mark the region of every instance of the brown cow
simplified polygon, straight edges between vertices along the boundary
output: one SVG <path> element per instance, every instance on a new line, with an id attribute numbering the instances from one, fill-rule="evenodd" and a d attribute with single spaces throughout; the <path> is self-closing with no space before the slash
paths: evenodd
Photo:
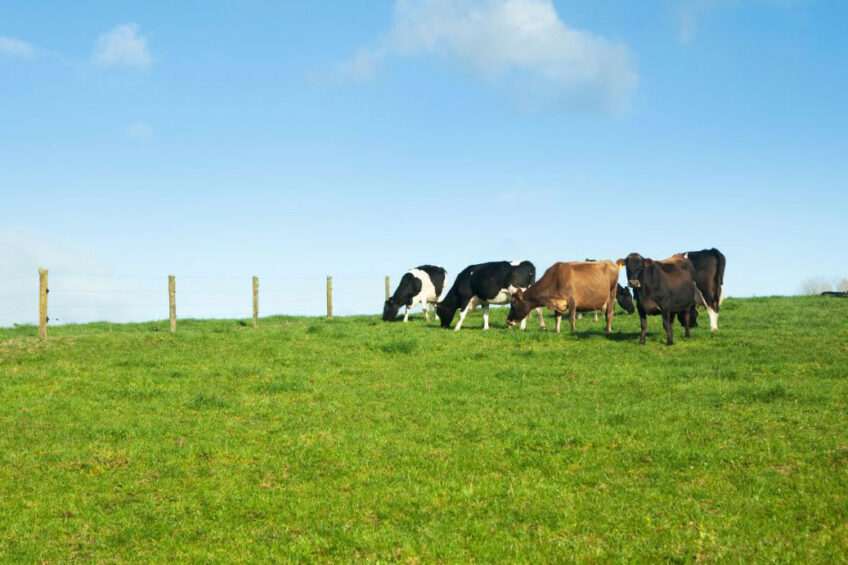
<path id="1" fill-rule="evenodd" d="M 618 284 L 619 268 L 613 261 L 554 263 L 538 281 L 524 291 L 517 291 L 513 296 L 507 322 L 510 326 L 525 319 L 532 309 L 543 306 L 555 311 L 556 331 L 560 331 L 562 314 L 565 310 L 569 310 L 571 330 L 574 330 L 576 313 L 600 310 L 605 312 L 607 332 L 612 332 L 611 327 Z"/>

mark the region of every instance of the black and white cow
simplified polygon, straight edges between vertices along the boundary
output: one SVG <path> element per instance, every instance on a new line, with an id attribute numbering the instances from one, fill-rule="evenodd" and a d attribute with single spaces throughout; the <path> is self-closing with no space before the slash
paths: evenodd
<path id="1" fill-rule="evenodd" d="M 690 337 L 690 313 L 694 306 L 697 289 L 694 280 L 694 270 L 690 261 L 674 257 L 663 261 L 656 261 L 643 257 L 637 253 L 631 253 L 626 258 L 617 260 L 618 265 L 625 267 L 628 283 L 633 288 L 641 323 L 640 344 L 644 345 L 646 340 L 647 315 L 662 315 L 664 328 L 667 334 L 667 345 L 673 345 L 673 326 L 675 315 L 682 312 L 686 338 Z"/>
<path id="2" fill-rule="evenodd" d="M 403 276 L 395 292 L 384 304 L 382 319 L 387 322 L 395 319 L 401 306 L 405 306 L 405 313 L 403 321 L 407 323 L 410 309 L 422 303 L 426 321 L 429 322 L 429 304 L 435 305 L 441 296 L 445 286 L 446 272 L 441 266 L 423 265 L 407 271 Z"/>
<path id="3" fill-rule="evenodd" d="M 674 255 L 668 260 L 687 259 L 691 262 L 695 274 L 694 276 L 697 289 L 696 296 L 696 303 L 704 306 L 709 316 L 711 330 L 716 332 L 718 315 L 723 298 L 723 282 L 726 260 L 725 256 L 716 248 L 697 251 L 690 251 Z M 697 327 L 697 310 L 693 309 L 690 315 L 690 326 Z M 683 323 L 682 315 L 678 315 L 681 325 Z"/>
<path id="4" fill-rule="evenodd" d="M 443 328 L 449 328 L 457 310 L 460 310 L 460 318 L 453 330 L 459 331 L 466 315 L 478 305 L 482 305 L 484 323 L 483 330 L 489 330 L 489 304 L 509 304 L 516 290 L 525 289 L 535 282 L 536 273 L 535 266 L 529 261 L 501 261 L 470 265 L 460 272 L 451 288 L 435 308 Z M 542 311 L 538 308 L 541 329 L 545 329 Z M 522 330 L 526 325 L 526 318 L 521 324 Z"/>

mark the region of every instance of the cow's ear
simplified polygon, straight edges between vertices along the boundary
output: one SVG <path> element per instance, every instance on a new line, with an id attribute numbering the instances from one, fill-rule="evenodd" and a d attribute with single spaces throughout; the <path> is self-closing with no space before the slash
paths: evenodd
<path id="1" fill-rule="evenodd" d="M 645 259 L 644 261 L 644 265 L 646 266 L 650 266 L 655 262 L 651 259 Z"/>
<path id="2" fill-rule="evenodd" d="M 518 288 L 514 294 L 514 297 L 519 299 L 523 299 L 524 295 L 524 294 L 523 290 L 519 288 L 519 290 Z"/>
<path id="3" fill-rule="evenodd" d="M 616 264 L 620 267 L 623 267 L 625 264 L 625 260 L 621 258 L 620 258 L 616 260 Z"/>

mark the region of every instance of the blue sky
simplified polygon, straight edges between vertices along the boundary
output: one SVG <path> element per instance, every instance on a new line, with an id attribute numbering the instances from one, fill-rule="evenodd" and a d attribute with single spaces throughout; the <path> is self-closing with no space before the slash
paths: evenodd
<path id="1" fill-rule="evenodd" d="M 322 313 L 323 275 L 335 276 L 339 313 L 379 312 L 385 273 L 397 280 L 406 269 L 422 263 L 441 264 L 454 274 L 471 262 L 527 257 L 542 271 L 554 261 L 620 257 L 633 250 L 659 259 L 678 251 L 716 246 L 727 254 L 726 292 L 739 296 L 795 293 L 808 276 L 848 277 L 844 249 L 848 203 L 848 38 L 844 32 L 848 3 L 811 0 L 558 1 L 540 0 L 400 0 L 357 2 L 0 2 L 0 316 L 0 324 L 29 320 L 34 271 L 39 265 L 51 269 L 51 311 L 57 320 L 160 318 L 164 276 L 176 273 L 183 304 L 200 296 L 184 315 L 230 315 L 247 308 L 250 275 L 261 276 L 266 312 Z M 80 277 L 71 275 L 141 275 L 153 278 Z"/>

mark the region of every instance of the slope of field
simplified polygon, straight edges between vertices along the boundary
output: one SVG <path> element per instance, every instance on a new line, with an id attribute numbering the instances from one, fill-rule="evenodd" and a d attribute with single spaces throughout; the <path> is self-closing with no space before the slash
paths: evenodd
<path id="1" fill-rule="evenodd" d="M 50 339 L 40 342 L 30 326 L 0 332 L 0 562 L 340 561 L 476 562 L 845 562 L 848 545 L 848 299 L 810 298 L 727 299 L 715 335 L 701 326 L 688 341 L 677 331 L 677 346 L 666 348 L 659 318 L 650 318 L 648 346 L 638 347 L 638 316 L 617 315 L 612 336 L 603 334 L 602 323 L 583 318 L 574 334 L 540 333 L 531 316 L 526 332 L 504 329 L 505 310 L 493 310 L 493 330 L 482 333 L 479 313 L 469 318 L 460 334 L 445 331 L 417 316 L 408 324 L 379 322 L 376 316 L 339 319 L 267 318 L 256 331 L 242 321 L 179 321 L 177 335 L 167 333 L 167 322 L 129 325 L 94 324 L 51 328 Z"/>

